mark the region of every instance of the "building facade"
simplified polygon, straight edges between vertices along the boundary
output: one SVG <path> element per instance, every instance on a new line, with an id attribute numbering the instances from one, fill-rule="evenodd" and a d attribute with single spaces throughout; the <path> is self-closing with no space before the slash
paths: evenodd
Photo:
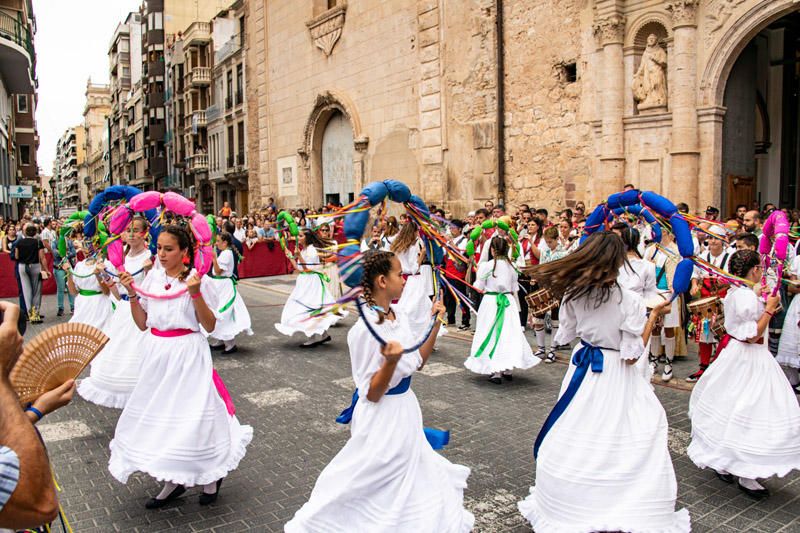
<path id="1" fill-rule="evenodd" d="M 63 214 L 80 210 L 86 206 L 88 199 L 87 187 L 84 182 L 85 177 L 88 176 L 88 170 L 85 164 L 85 131 L 82 124 L 67 129 L 57 143 L 53 172 L 57 197 L 56 208 L 58 216 L 63 216 Z"/>
<path id="2" fill-rule="evenodd" d="M 248 134 L 247 129 L 248 113 L 247 90 L 247 67 L 245 50 L 247 33 L 245 20 L 248 1 L 238 0 L 212 20 L 214 55 L 213 80 L 214 104 L 207 110 L 209 145 L 209 173 L 211 204 L 216 213 L 227 201 L 235 212 L 246 212 L 249 206 Z"/>
<path id="3" fill-rule="evenodd" d="M 796 33 L 800 7 L 794 0 L 599 0 L 529 1 L 467 0 L 456 7 L 444 0 L 312 0 L 296 3 L 245 1 L 245 65 L 250 207 L 259 207 L 272 195 L 286 205 L 306 206 L 347 202 L 366 182 L 393 177 L 404 181 L 428 200 L 460 214 L 490 199 L 513 206 L 523 203 L 555 209 L 600 201 L 629 183 L 688 203 L 694 212 L 713 204 L 728 213 L 738 203 L 770 202 L 794 208 L 800 199 L 798 149 Z"/>
<path id="4" fill-rule="evenodd" d="M 36 150 L 39 142 L 36 130 L 35 113 L 37 99 L 36 56 L 34 46 L 36 23 L 31 2 L 27 0 L 6 0 L 0 6 L 0 214 L 7 218 L 18 218 L 31 203 L 33 198 L 17 198 L 19 191 L 17 184 L 33 187 L 32 196 L 37 195 L 38 167 L 36 161 Z"/>
<path id="5" fill-rule="evenodd" d="M 109 129 L 112 123 L 111 118 L 112 107 L 111 86 L 102 84 L 93 84 L 89 81 L 85 92 L 86 100 L 83 112 L 84 147 L 86 171 L 83 173 L 87 188 L 87 196 L 89 200 L 101 191 L 112 184 L 108 170 L 111 162 L 109 156 Z"/>

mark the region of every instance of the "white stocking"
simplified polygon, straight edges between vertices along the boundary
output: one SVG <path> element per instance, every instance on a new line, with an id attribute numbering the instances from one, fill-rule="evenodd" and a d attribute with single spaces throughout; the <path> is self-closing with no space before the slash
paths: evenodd
<path id="1" fill-rule="evenodd" d="M 675 347 L 675 341 L 676 341 L 675 337 L 666 337 L 666 335 L 663 339 L 665 355 L 665 358 L 670 365 L 674 359 Z"/>
<path id="2" fill-rule="evenodd" d="M 764 487 L 754 479 L 744 478 L 740 477 L 739 482 L 742 486 L 751 490 L 762 490 L 766 487 Z"/>

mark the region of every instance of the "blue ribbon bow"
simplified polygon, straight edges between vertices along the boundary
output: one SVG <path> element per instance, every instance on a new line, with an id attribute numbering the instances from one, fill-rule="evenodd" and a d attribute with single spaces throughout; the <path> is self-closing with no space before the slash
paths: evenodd
<path id="1" fill-rule="evenodd" d="M 431 428 L 423 428 L 426 439 L 434 450 L 443 449 L 449 442 L 449 431 L 440 430 Z M 343 410 L 336 419 L 336 423 L 347 424 L 351 422 L 354 410 L 359 398 L 358 388 L 353 394 L 350 406 Z M 401 380 L 399 384 L 385 393 L 387 395 L 397 395 L 402 394 L 409 390 L 411 382 L 411 376 L 407 376 Z"/>
<path id="2" fill-rule="evenodd" d="M 556 403 L 544 423 L 535 441 L 533 453 L 535 459 L 538 455 L 539 449 L 545 437 L 559 418 L 565 411 L 577 392 L 590 366 L 593 373 L 602 373 L 603 369 L 603 355 L 602 348 L 594 346 L 582 340 L 581 341 L 582 347 L 573 355 L 572 362 L 576 368 L 566 390 Z"/>

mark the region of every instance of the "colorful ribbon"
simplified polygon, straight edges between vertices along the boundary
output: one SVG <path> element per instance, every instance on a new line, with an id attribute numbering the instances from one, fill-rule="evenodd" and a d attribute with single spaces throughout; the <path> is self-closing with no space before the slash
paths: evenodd
<path id="1" fill-rule="evenodd" d="M 491 350 L 488 354 L 488 358 L 492 359 L 498 345 L 504 321 L 505 311 L 510 305 L 510 301 L 507 295 L 509 293 L 486 292 L 485 296 L 495 295 L 497 308 L 495 318 L 491 327 L 485 339 L 474 356 L 476 358 L 480 357 L 488 346 L 494 335 L 494 344 Z"/>
<path id="2" fill-rule="evenodd" d="M 443 449 L 449 442 L 449 431 L 441 430 L 430 428 L 423 428 L 426 439 L 434 450 Z M 350 424 L 355 407 L 359 400 L 358 388 L 353 393 L 350 406 L 343 410 L 336 419 L 336 422 L 342 424 Z M 401 380 L 399 384 L 393 388 L 388 390 L 384 395 L 399 395 L 407 392 L 410 388 L 412 377 L 408 376 Z"/>
<path id="3" fill-rule="evenodd" d="M 590 366 L 593 373 L 602 373 L 603 369 L 603 348 L 597 347 L 581 340 L 582 347 L 573 355 L 572 362 L 576 367 L 569 384 L 566 390 L 556 403 L 544 423 L 535 441 L 533 453 L 535 458 L 537 458 L 540 446 L 548 433 L 559 418 L 565 411 L 577 392 Z"/>

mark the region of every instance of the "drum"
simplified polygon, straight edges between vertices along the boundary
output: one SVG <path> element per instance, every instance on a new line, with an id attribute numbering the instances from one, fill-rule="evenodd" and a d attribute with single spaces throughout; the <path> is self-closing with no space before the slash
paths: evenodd
<path id="1" fill-rule="evenodd" d="M 527 295 L 525 299 L 529 307 L 530 313 L 536 316 L 544 315 L 546 313 L 559 305 L 559 301 L 554 298 L 548 289 L 540 289 Z"/>
<path id="2" fill-rule="evenodd" d="M 688 304 L 689 311 L 694 315 L 698 316 L 701 318 L 710 318 L 716 315 L 722 315 L 721 299 L 717 296 L 708 297 L 693 301 Z"/>
<path id="3" fill-rule="evenodd" d="M 718 313 L 711 320 L 711 330 L 717 338 L 720 341 L 726 334 L 724 323 L 724 313 L 722 308 L 720 308 Z"/>

